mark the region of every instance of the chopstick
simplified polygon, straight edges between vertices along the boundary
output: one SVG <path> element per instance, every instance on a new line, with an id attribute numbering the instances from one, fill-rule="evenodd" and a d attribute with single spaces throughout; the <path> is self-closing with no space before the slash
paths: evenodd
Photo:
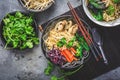
<path id="1" fill-rule="evenodd" d="M 70 9 L 70 10 L 72 14 L 75 19 L 75 20 L 77 23 L 81 32 L 84 37 L 92 52 L 97 62 L 98 60 L 99 62 L 99 59 L 95 53 L 95 52 L 92 47 L 92 44 L 93 46 L 97 52 L 100 57 L 102 57 L 99 53 L 96 47 L 95 46 L 93 41 L 89 33 L 85 28 L 83 24 L 80 20 L 78 15 L 77 14 L 75 10 L 72 6 L 68 0 L 68 3 L 67 4 Z"/>
<path id="2" fill-rule="evenodd" d="M 43 32 L 43 29 L 41 25 L 38 26 L 40 32 Z"/>
<path id="3" fill-rule="evenodd" d="M 101 53 L 97 47 L 97 44 L 96 46 L 94 42 L 93 41 L 93 45 L 100 58 L 101 58 L 105 57 L 101 55 L 103 54 L 99 54 Z M 79 12 L 80 15 L 83 20 L 83 16 L 81 12 Z M 90 30 L 91 32 L 91 29 L 88 25 L 88 27 Z M 79 8 L 78 7 L 78 9 L 79 9 Z"/>

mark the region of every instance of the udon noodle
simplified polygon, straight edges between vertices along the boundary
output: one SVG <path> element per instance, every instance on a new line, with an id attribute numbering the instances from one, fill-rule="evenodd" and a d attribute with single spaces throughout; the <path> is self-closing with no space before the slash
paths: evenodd
<path id="1" fill-rule="evenodd" d="M 49 7 L 49 4 L 54 2 L 54 0 L 22 0 L 24 3 L 26 8 L 27 7 L 29 9 L 42 10 L 46 8 L 48 5 Z"/>

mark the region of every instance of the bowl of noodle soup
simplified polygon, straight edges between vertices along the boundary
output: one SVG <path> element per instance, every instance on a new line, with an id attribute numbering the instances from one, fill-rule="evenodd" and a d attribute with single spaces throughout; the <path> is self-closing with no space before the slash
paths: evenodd
<path id="1" fill-rule="evenodd" d="M 120 25 L 120 1 L 118 0 L 82 0 L 82 5 L 85 12 L 89 19 L 93 21 L 95 23 L 102 26 L 107 27 L 113 27 L 119 25 Z M 118 2 L 115 2 L 116 1 Z"/>
<path id="2" fill-rule="evenodd" d="M 23 7 L 29 11 L 34 12 L 40 12 L 44 11 L 50 7 L 50 5 L 51 7 L 54 2 L 54 0 L 18 0 Z"/>
<path id="3" fill-rule="evenodd" d="M 78 26 L 71 15 L 62 15 L 64 16 L 60 16 L 54 19 L 49 22 L 48 23 L 45 28 L 42 34 L 41 42 L 42 42 L 41 44 L 43 52 L 47 59 L 53 63 L 54 64 L 58 66 L 63 69 L 73 69 L 81 66 L 89 60 L 90 56 L 90 50 L 87 44 L 78 28 Z M 88 25 L 89 26 L 85 21 L 81 20 L 83 22 L 84 26 L 86 26 L 89 31 Z"/>

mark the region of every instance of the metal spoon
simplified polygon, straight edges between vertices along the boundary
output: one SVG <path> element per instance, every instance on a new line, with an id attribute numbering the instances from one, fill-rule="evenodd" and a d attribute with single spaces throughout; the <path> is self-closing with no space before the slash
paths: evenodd
<path id="1" fill-rule="evenodd" d="M 95 28 L 93 28 L 92 31 L 93 40 L 94 40 L 100 50 L 105 64 L 108 64 L 108 61 L 105 56 L 104 52 L 102 48 L 102 44 L 103 44 L 100 36 Z"/>

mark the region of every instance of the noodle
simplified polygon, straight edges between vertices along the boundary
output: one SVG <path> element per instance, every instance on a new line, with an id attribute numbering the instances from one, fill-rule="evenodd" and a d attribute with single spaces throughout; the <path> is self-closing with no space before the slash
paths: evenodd
<path id="1" fill-rule="evenodd" d="M 27 7 L 29 9 L 42 10 L 49 6 L 49 4 L 54 2 L 54 0 L 22 0 L 24 3 L 26 8 Z"/>
<path id="2" fill-rule="evenodd" d="M 115 20 L 116 19 L 120 17 L 120 4 L 114 4 L 113 1 L 109 0 L 109 5 L 112 5 L 113 6 L 115 10 L 113 14 L 111 15 L 107 14 L 107 13 L 106 9 L 104 12 L 103 10 L 103 19 L 108 22 L 109 21 Z"/>
<path id="3" fill-rule="evenodd" d="M 78 30 L 78 25 L 77 24 L 72 25 L 70 24 L 70 25 L 68 23 L 73 21 L 66 21 L 66 20 L 64 20 L 57 23 L 54 28 L 52 30 L 50 30 L 49 34 L 46 40 L 45 40 L 45 43 L 48 48 L 48 49 L 52 49 L 54 45 L 54 47 L 57 47 L 57 43 L 60 39 L 62 39 L 62 38 L 66 38 L 66 41 L 69 42 L 75 36 L 76 31 Z M 66 29 L 66 27 L 68 27 L 69 26 L 69 29 Z M 71 32 L 70 29 L 72 29 Z M 68 22 L 66 23 L 66 22 Z M 61 24 L 63 24 L 61 25 Z M 70 25 L 71 25 L 71 26 Z M 60 29 L 59 29 L 60 28 Z"/>
<path id="4" fill-rule="evenodd" d="M 99 21 L 106 21 L 106 22 L 115 20 L 116 19 L 120 18 L 120 2 L 116 3 L 115 0 L 86 0 L 88 1 L 88 5 L 87 3 L 89 10 L 90 8 L 90 11 L 94 18 Z"/>
<path id="5" fill-rule="evenodd" d="M 111 15 L 107 14 L 107 13 L 106 9 L 104 12 L 103 10 L 103 19 L 108 22 L 109 21 L 115 20 L 115 19 L 120 17 L 120 14 L 117 12 L 120 12 L 119 8 L 120 8 L 117 4 L 115 4 L 111 1 L 109 0 L 109 5 L 112 5 L 113 6 L 115 10 L 113 14 Z"/>

